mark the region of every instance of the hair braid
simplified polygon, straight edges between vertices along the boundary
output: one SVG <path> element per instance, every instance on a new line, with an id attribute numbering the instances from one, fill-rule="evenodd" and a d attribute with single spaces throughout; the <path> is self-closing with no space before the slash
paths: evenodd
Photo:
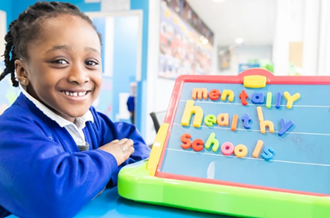
<path id="1" fill-rule="evenodd" d="M 13 26 L 17 23 L 17 20 L 15 20 L 9 25 L 9 29 L 10 29 L 4 38 L 7 43 L 6 42 L 5 50 L 3 55 L 6 68 L 4 70 L 0 75 L 0 81 L 7 75 L 11 73 L 11 78 L 13 86 L 16 87 L 18 86 L 18 83 L 16 79 L 14 74 L 15 68 L 15 63 L 14 65 L 15 58 L 16 56 L 13 48 L 14 46 L 14 38 L 12 34 L 13 29 L 12 31 Z"/>
<path id="2" fill-rule="evenodd" d="M 0 75 L 0 81 L 5 78 L 9 74 L 11 74 L 11 80 L 14 87 L 17 87 L 19 84 L 15 74 L 15 60 L 19 59 L 23 59 L 28 60 L 27 47 L 28 43 L 33 40 L 37 39 L 41 28 L 40 24 L 42 20 L 64 14 L 68 14 L 80 17 L 86 21 L 93 26 L 99 37 L 101 43 L 101 37 L 89 17 L 82 13 L 75 5 L 68 3 L 54 2 L 56 1 L 50 2 L 43 1 L 41 2 L 37 2 L 29 7 L 23 12 L 19 15 L 17 19 L 12 22 L 9 26 L 9 30 L 5 37 L 6 44 L 5 48 L 4 57 L 5 67 L 4 71 Z"/>

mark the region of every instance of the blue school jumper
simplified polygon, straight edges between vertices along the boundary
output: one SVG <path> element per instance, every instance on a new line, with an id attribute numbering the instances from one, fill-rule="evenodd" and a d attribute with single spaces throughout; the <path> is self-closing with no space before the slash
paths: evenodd
<path id="1" fill-rule="evenodd" d="M 20 217 L 72 217 L 80 211 L 82 207 L 90 201 L 105 188 L 109 181 L 113 187 L 117 184 L 117 174 L 122 166 L 147 158 L 150 154 L 150 150 L 135 127 L 127 123 L 114 123 L 105 115 L 98 112 L 92 107 L 90 109 L 95 123 L 88 121 L 83 131 L 86 141 L 90 146 L 89 150 L 80 152 L 76 144 L 68 131 L 49 118 L 21 93 L 13 105 L 4 112 L 0 117 L 0 217 L 13 213 Z M 134 142 L 135 152 L 121 166 L 117 167 L 117 163 L 113 155 L 101 150 L 96 149 L 114 140 L 114 139 L 131 138 Z"/>

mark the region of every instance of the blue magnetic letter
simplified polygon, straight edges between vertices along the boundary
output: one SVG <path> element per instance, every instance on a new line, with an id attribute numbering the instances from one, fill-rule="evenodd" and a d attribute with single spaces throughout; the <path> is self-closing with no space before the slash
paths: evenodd
<path id="1" fill-rule="evenodd" d="M 279 109 L 281 105 L 281 93 L 279 92 L 277 93 L 276 104 L 276 108 Z"/>
<path id="2" fill-rule="evenodd" d="M 264 94 L 262 93 L 254 93 L 251 98 L 252 103 L 257 104 L 262 104 L 264 101 Z"/>
<path id="3" fill-rule="evenodd" d="M 294 122 L 293 124 L 293 121 L 289 121 L 288 123 L 285 123 L 285 119 L 281 119 L 281 125 L 283 127 L 279 130 L 278 135 L 281 136 L 286 133 L 289 129 L 289 128 L 293 126 Z"/>
<path id="4" fill-rule="evenodd" d="M 268 161 L 273 158 L 274 153 L 275 154 L 274 150 L 270 147 L 268 147 L 264 149 L 264 153 L 261 155 L 263 159 L 266 159 L 264 160 Z"/>
<path id="5" fill-rule="evenodd" d="M 243 123 L 244 121 L 244 126 L 246 129 L 250 129 L 251 128 L 250 124 L 249 124 L 251 120 L 250 116 L 246 113 L 242 118 Z"/>

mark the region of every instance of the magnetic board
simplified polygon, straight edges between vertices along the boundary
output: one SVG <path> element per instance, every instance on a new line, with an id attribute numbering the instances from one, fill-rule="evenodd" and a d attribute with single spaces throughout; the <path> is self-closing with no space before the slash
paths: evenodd
<path id="1" fill-rule="evenodd" d="M 146 170 L 150 175 L 142 178 L 160 179 L 163 189 L 168 179 L 177 184 L 176 192 L 185 190 L 187 184 L 198 187 L 203 187 L 204 191 L 199 190 L 195 197 L 199 199 L 214 199 L 224 204 L 224 194 L 210 194 L 216 190 L 227 190 L 226 194 L 231 194 L 232 209 L 198 205 L 187 199 L 180 202 L 174 197 L 163 202 L 163 204 L 190 209 L 240 216 L 249 216 L 274 217 L 279 216 L 283 217 L 283 209 L 287 215 L 307 214 L 330 213 L 325 208 L 329 206 L 330 184 L 330 128 L 326 128 L 330 122 L 330 99 L 328 95 L 330 88 L 330 77 L 276 76 L 263 69 L 250 69 L 236 76 L 182 76 L 177 79 L 165 119 L 163 130 L 158 132 L 150 158 L 145 165 Z M 268 205 L 263 210 L 250 207 L 238 209 L 242 199 L 247 199 L 251 202 L 255 201 L 263 205 Z M 136 200 L 159 204 L 158 200 L 141 200 L 135 196 Z M 308 199 L 308 203 L 299 202 L 295 199 Z M 189 193 L 195 193 L 194 188 L 189 188 Z M 208 190 L 207 186 L 212 186 L 212 191 Z M 269 206 L 275 203 L 280 207 Z"/>

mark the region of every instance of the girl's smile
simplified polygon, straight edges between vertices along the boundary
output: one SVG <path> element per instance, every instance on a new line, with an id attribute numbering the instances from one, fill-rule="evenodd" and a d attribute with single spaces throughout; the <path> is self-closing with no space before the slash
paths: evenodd
<path id="1" fill-rule="evenodd" d="M 91 92 L 92 91 L 70 91 L 66 90 L 68 91 L 61 91 L 61 93 L 62 93 L 67 97 L 69 98 L 67 99 L 71 99 L 77 101 L 86 99 Z"/>

